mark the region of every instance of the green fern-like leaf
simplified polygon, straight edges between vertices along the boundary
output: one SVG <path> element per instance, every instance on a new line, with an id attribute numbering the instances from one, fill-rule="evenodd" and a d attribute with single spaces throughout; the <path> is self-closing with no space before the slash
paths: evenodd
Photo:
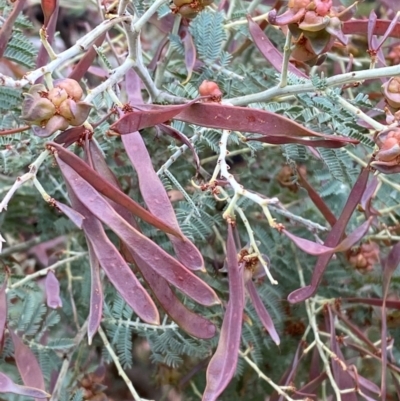
<path id="1" fill-rule="evenodd" d="M 198 15 L 192 22 L 190 26 L 190 31 L 193 36 L 198 55 L 201 60 L 211 63 L 215 61 L 220 56 L 222 44 L 226 38 L 226 34 L 223 27 L 223 22 L 224 18 L 222 12 L 213 12 L 206 10 Z"/>
<path id="2" fill-rule="evenodd" d="M 34 68 L 37 56 L 37 50 L 29 40 L 22 33 L 14 32 L 9 42 L 3 56 L 17 63 L 30 69 Z"/>

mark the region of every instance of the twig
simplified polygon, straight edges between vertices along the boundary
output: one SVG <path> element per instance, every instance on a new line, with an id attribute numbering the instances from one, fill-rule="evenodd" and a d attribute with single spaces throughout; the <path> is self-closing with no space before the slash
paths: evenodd
<path id="1" fill-rule="evenodd" d="M 259 367 L 247 356 L 244 353 L 240 352 L 240 356 L 249 364 L 258 375 L 261 378 L 267 382 L 279 395 L 283 396 L 289 401 L 296 401 L 288 395 L 280 386 L 275 383 L 259 369 Z M 297 400 L 300 401 L 307 401 L 304 399 L 302 400 Z"/>
<path id="2" fill-rule="evenodd" d="M 10 285 L 6 290 L 6 292 L 7 292 L 12 289 L 19 287 L 27 282 L 39 277 L 47 275 L 48 271 L 57 269 L 58 268 L 66 264 L 81 258 L 87 255 L 87 252 L 80 252 L 75 255 L 65 259 L 61 260 L 46 268 L 40 270 L 34 273 L 30 274 L 26 276 L 22 279 Z"/>
<path id="3" fill-rule="evenodd" d="M 35 161 L 35 162 L 30 165 L 29 172 L 18 178 L 17 179 L 0 204 L 0 213 L 4 209 L 6 210 L 9 202 L 16 191 L 26 182 L 30 180 L 35 180 L 37 172 L 42 163 L 43 163 L 49 154 L 48 150 L 44 150 L 39 156 Z"/>
<path id="4" fill-rule="evenodd" d="M 62 388 L 64 379 L 67 374 L 71 359 L 72 354 L 74 353 L 76 349 L 82 341 L 87 331 L 88 321 L 86 321 L 82 326 L 78 332 L 74 339 L 74 347 L 70 348 L 68 353 L 64 355 L 64 359 L 56 382 L 53 390 L 52 395 L 49 401 L 57 401 L 61 398 L 59 396 Z"/>
<path id="5" fill-rule="evenodd" d="M 105 347 L 109 353 L 116 367 L 119 374 L 126 384 L 132 395 L 135 401 L 143 401 L 133 386 L 132 382 L 131 381 L 123 369 L 121 365 L 118 357 L 115 353 L 108 340 L 106 335 L 101 326 L 99 326 L 98 331 L 99 334 L 103 342 Z"/>

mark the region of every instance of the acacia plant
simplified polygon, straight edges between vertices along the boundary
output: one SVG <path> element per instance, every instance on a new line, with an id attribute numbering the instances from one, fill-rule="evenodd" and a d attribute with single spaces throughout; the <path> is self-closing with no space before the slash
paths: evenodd
<path id="1" fill-rule="evenodd" d="M 0 396 L 3 400 L 49 399 L 53 401 L 110 400 L 344 400 L 394 400 L 400 398 L 400 331 L 399 327 L 400 251 L 400 3 L 394 0 L 366 2 L 347 0 L 169 0 L 59 1 L 0 0 L 0 252 Z"/>

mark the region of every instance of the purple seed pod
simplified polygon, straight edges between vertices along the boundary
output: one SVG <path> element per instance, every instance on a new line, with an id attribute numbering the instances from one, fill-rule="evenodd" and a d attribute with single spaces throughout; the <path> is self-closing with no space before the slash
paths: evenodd
<path id="1" fill-rule="evenodd" d="M 59 282 L 55 275 L 53 271 L 49 270 L 46 276 L 45 283 L 45 287 L 47 302 L 47 306 L 54 309 L 61 308 L 62 306 L 62 301 L 60 297 L 60 287 Z"/>
<path id="2" fill-rule="evenodd" d="M 10 335 L 14 346 L 14 356 L 17 367 L 21 377 L 24 384 L 29 387 L 33 387 L 40 390 L 45 390 L 45 384 L 41 368 L 33 352 L 28 346 L 24 344 L 17 334 L 12 331 L 14 330 L 9 330 Z"/>
<path id="3" fill-rule="evenodd" d="M 3 373 L 0 373 L 0 393 L 11 393 L 28 397 L 39 399 L 45 399 L 50 397 L 51 395 L 42 390 L 36 388 L 24 386 L 19 385 L 13 382 L 8 376 Z"/>
<path id="4" fill-rule="evenodd" d="M 160 179 L 154 170 L 151 159 L 143 140 L 139 132 L 134 132 L 121 137 L 129 158 L 135 169 L 138 175 L 140 191 L 150 211 L 161 219 L 167 224 L 172 227 L 181 234 L 181 238 L 169 235 L 171 241 L 178 259 L 182 262 L 183 265 L 192 270 L 198 270 L 204 268 L 204 262 L 201 254 L 194 244 L 182 234 L 172 205 L 167 193 Z"/>
<path id="5" fill-rule="evenodd" d="M 221 393 L 225 390 L 236 370 L 241 337 L 242 323 L 244 304 L 244 282 L 242 269 L 238 264 L 238 258 L 231 226 L 229 223 L 228 228 L 227 251 L 227 260 L 226 264 L 228 272 L 229 286 L 229 301 L 225 313 L 221 329 L 219 342 L 215 353 L 211 359 L 206 372 L 207 384 L 203 396 L 202 401 L 216 401 Z"/>

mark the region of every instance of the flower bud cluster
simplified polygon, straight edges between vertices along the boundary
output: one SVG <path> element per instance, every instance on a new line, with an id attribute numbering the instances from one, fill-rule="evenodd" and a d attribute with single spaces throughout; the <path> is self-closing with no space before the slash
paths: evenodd
<path id="1" fill-rule="evenodd" d="M 375 138 L 375 142 L 378 146 L 378 150 L 375 154 L 375 161 L 370 164 L 379 171 L 387 174 L 396 173 L 400 172 L 400 127 L 396 127 L 380 132 Z"/>
<path id="2" fill-rule="evenodd" d="M 365 243 L 360 246 L 357 250 L 350 253 L 348 257 L 349 263 L 355 268 L 362 273 L 366 273 L 373 270 L 374 266 L 379 262 L 379 247 L 376 243 L 372 242 L 373 243 Z"/>
<path id="3" fill-rule="evenodd" d="M 173 4 L 171 7 L 173 13 L 178 13 L 184 17 L 190 19 L 195 18 L 199 12 L 203 10 L 207 6 L 212 4 L 214 0 L 173 0 Z"/>
<path id="4" fill-rule="evenodd" d="M 21 117 L 29 124 L 31 124 L 36 135 L 43 137 L 49 136 L 58 130 L 66 130 L 70 125 L 78 126 L 84 123 L 88 116 L 92 105 L 81 101 L 83 93 L 82 89 L 78 83 L 72 79 L 67 78 L 54 81 L 54 87 L 49 90 L 42 84 L 33 85 L 28 92 L 24 94 L 24 100 L 22 106 L 22 113 Z"/>
<path id="5" fill-rule="evenodd" d="M 337 40 L 346 46 L 348 38 L 341 32 L 342 25 L 341 21 L 349 17 L 347 13 L 343 13 L 343 7 L 333 7 L 332 0 L 289 0 L 288 5 L 288 9 L 282 15 L 277 15 L 276 10 L 272 10 L 268 15 L 268 19 L 271 24 L 281 26 L 288 26 L 294 38 L 294 48 L 292 54 L 294 60 L 313 65 L 319 61 L 320 56 L 329 51 Z"/>

